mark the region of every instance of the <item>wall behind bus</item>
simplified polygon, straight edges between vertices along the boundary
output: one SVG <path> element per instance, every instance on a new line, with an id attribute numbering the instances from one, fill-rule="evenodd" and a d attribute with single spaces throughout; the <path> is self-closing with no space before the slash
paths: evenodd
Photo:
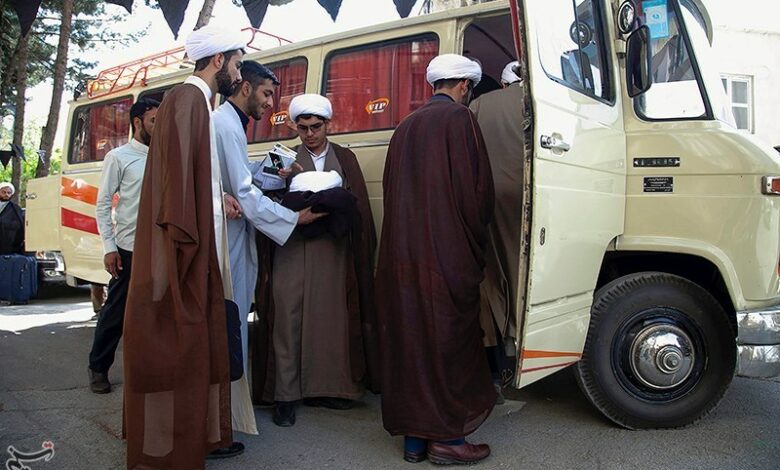
<path id="1" fill-rule="evenodd" d="M 773 146 L 780 146 L 780 122 L 777 118 L 777 111 L 780 107 L 780 46 L 780 31 L 774 32 L 752 30 L 732 30 L 725 28 L 717 28 L 715 32 L 714 49 L 720 60 L 720 68 L 723 76 L 740 78 L 745 77 L 751 83 L 752 93 L 748 98 L 751 102 L 752 133 Z"/>
<path id="2" fill-rule="evenodd" d="M 713 47 L 720 72 L 726 77 L 733 77 L 737 80 L 747 79 L 750 84 L 750 113 L 752 120 L 752 133 L 774 147 L 780 145 L 780 122 L 777 118 L 777 111 L 780 107 L 780 36 L 780 24 L 776 21 L 780 13 L 780 3 L 776 0 L 746 0 L 739 2 L 720 0 L 704 0 L 704 4 L 710 10 L 715 27 Z"/>

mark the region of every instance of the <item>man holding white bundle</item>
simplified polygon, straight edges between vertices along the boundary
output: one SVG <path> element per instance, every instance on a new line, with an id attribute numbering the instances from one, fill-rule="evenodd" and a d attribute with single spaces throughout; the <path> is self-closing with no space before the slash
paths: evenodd
<path id="1" fill-rule="evenodd" d="M 376 239 L 365 181 L 354 153 L 327 140 L 327 129 L 333 113 L 330 101 L 321 95 L 307 94 L 295 97 L 290 104 L 289 114 L 303 144 L 298 147 L 296 161 L 305 171 L 295 176 L 282 203 L 293 208 L 289 200 L 297 196 L 297 204 L 304 205 L 310 196 L 313 200 L 330 195 L 352 207 L 341 213 L 313 205 L 314 212 L 329 212 L 328 216 L 314 224 L 296 229 L 286 244 L 275 248 L 270 285 L 271 293 L 265 309 L 271 330 L 268 369 L 265 374 L 264 399 L 278 402 L 272 419 L 278 426 L 292 426 L 295 422 L 295 403 L 302 398 L 307 406 L 321 406 L 333 409 L 348 409 L 363 393 L 364 383 L 376 362 L 376 341 L 372 339 L 374 332 L 373 285 L 373 261 Z M 340 221 L 343 231 L 331 230 Z M 378 388 L 377 383 L 368 383 L 373 390 Z"/>

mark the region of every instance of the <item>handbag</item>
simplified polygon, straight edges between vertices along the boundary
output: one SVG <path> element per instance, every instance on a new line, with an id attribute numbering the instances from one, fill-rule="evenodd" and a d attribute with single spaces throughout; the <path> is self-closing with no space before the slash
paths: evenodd
<path id="1" fill-rule="evenodd" d="M 233 381 L 239 380 L 243 375 L 244 371 L 241 333 L 241 324 L 239 310 L 237 304 L 231 300 L 225 299 L 225 304 L 227 340 L 230 370 L 230 380 Z"/>

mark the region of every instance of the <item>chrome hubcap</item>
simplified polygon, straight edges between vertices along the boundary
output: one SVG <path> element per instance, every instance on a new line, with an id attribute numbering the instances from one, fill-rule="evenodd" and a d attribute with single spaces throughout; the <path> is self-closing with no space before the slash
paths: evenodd
<path id="1" fill-rule="evenodd" d="M 696 359 L 691 338 L 679 327 L 669 324 L 655 324 L 642 329 L 633 340 L 630 350 L 630 364 L 633 374 L 645 385 L 654 389 L 663 390 L 677 387 L 689 377 L 693 369 Z"/>

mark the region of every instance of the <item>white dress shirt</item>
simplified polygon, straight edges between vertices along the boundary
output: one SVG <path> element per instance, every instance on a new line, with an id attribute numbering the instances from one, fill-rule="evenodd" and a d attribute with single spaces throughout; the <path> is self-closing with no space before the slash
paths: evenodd
<path id="1" fill-rule="evenodd" d="M 306 148 L 310 156 L 315 167 L 316 171 L 324 171 L 326 157 L 330 148 L 330 145 L 328 141 L 322 153 L 318 154 L 314 154 L 310 149 Z"/>
<path id="2" fill-rule="evenodd" d="M 96 206 L 96 217 L 99 231 L 103 241 L 104 253 L 116 252 L 118 247 L 127 251 L 133 251 L 138 208 L 149 147 L 133 138 L 129 143 L 111 150 L 105 156 Z M 112 222 L 112 202 L 115 194 L 119 196 L 114 216 L 115 220 L 115 228 Z"/>

